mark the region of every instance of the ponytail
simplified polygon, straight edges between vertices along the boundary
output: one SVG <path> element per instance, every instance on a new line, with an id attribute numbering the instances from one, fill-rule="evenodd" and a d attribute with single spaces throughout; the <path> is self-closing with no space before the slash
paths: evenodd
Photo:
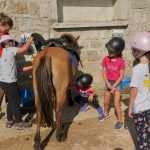
<path id="1" fill-rule="evenodd" d="M 140 63 L 140 60 L 139 59 L 135 59 L 133 62 L 133 67 Z"/>

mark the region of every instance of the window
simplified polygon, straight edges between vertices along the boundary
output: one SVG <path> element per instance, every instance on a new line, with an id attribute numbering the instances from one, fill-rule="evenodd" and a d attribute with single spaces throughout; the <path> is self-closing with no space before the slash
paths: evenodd
<path id="1" fill-rule="evenodd" d="M 96 27 L 116 26 L 127 26 L 127 21 L 126 23 L 128 9 L 127 8 L 127 0 L 79 0 L 50 0 L 51 2 L 52 18 L 54 22 L 54 28 L 67 28 Z"/>

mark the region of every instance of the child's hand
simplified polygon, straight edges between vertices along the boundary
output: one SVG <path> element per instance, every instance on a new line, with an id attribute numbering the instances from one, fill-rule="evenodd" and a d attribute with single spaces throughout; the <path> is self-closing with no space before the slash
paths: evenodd
<path id="1" fill-rule="evenodd" d="M 93 98 L 93 94 L 92 94 L 88 97 L 88 101 L 91 102 L 92 102 Z"/>
<path id="2" fill-rule="evenodd" d="M 110 91 L 110 93 L 114 93 L 115 91 L 115 87 L 113 85 L 112 88 Z"/>
<path id="3" fill-rule="evenodd" d="M 112 89 L 112 85 L 109 83 L 106 84 L 107 88 L 111 90 Z"/>
<path id="4" fill-rule="evenodd" d="M 33 38 L 30 34 L 30 36 L 27 40 L 26 42 L 30 42 L 30 44 L 33 40 Z"/>
<path id="5" fill-rule="evenodd" d="M 129 108 L 128 115 L 130 118 L 133 118 L 133 113 L 132 108 Z"/>

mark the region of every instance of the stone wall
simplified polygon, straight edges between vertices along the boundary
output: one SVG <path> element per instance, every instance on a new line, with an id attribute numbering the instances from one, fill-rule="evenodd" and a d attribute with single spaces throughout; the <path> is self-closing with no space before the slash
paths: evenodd
<path id="1" fill-rule="evenodd" d="M 128 18 L 124 21 L 127 21 L 128 25 L 127 27 L 112 26 L 110 27 L 108 22 L 108 26 L 101 27 L 71 28 L 57 29 L 53 29 L 53 24 L 55 20 L 54 20 L 52 16 L 52 12 L 50 5 L 51 0 L 31 0 L 33 1 L 27 0 L 1 0 L 0 6 L 0 10 L 12 17 L 14 21 L 14 26 L 11 33 L 15 38 L 19 40 L 21 33 L 29 33 L 38 32 L 42 34 L 45 38 L 54 37 L 59 37 L 63 33 L 68 32 L 76 36 L 80 35 L 79 44 L 84 47 L 81 51 L 81 58 L 83 62 L 84 67 L 79 69 L 85 72 L 91 73 L 94 77 L 94 86 L 97 88 L 101 88 L 104 83 L 102 79 L 101 70 L 101 63 L 104 56 L 107 55 L 107 51 L 105 48 L 105 44 L 112 36 L 112 32 L 115 30 L 121 30 L 124 38 L 126 42 L 126 47 L 123 53 L 127 66 L 126 74 L 130 74 L 132 63 L 133 60 L 128 42 L 130 36 L 138 31 L 150 31 L 150 0 L 128 0 Z"/>

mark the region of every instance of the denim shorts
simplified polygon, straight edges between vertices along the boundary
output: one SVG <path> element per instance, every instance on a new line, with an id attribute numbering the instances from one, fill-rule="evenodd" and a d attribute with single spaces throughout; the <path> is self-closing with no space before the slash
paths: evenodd
<path id="1" fill-rule="evenodd" d="M 117 91 L 121 92 L 122 86 L 121 87 L 121 82 L 115 87 L 115 91 Z M 108 80 L 111 85 L 112 85 L 116 82 L 115 81 L 111 80 Z M 107 85 L 105 88 L 105 91 L 109 91 L 111 90 L 107 88 Z"/>

